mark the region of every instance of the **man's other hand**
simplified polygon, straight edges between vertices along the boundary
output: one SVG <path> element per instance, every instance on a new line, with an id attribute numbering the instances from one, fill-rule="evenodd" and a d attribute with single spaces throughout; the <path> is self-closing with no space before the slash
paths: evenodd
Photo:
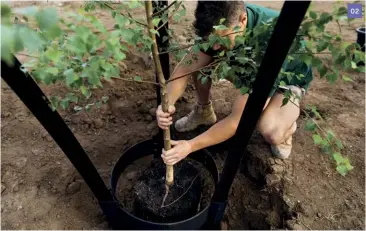
<path id="1" fill-rule="evenodd" d="M 168 109 L 168 112 L 166 113 L 163 112 L 162 107 L 163 106 L 159 105 L 156 111 L 156 116 L 158 124 L 158 126 L 162 129 L 166 130 L 173 122 L 172 121 L 172 116 L 175 112 L 176 109 L 175 108 L 173 105 L 170 105 Z"/>
<path id="2" fill-rule="evenodd" d="M 192 151 L 192 147 L 190 142 L 186 140 L 182 140 L 178 141 L 171 140 L 171 143 L 174 147 L 171 149 L 167 151 L 166 152 L 163 148 L 162 154 L 161 156 L 165 164 L 169 165 L 173 165 L 177 163 L 189 155 Z"/>

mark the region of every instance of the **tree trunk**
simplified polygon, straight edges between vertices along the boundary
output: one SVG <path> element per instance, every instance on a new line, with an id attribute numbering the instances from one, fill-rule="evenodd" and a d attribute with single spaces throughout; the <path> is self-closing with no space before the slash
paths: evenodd
<path id="1" fill-rule="evenodd" d="M 169 104 L 167 94 L 167 85 L 163 73 L 159 57 L 159 53 L 155 35 L 156 34 L 150 31 L 154 30 L 154 26 L 152 22 L 152 1 L 145 1 L 145 8 L 148 28 L 148 32 L 153 42 L 152 53 L 155 66 L 160 84 L 161 88 L 161 96 L 162 108 L 164 112 L 168 112 Z M 172 165 L 166 165 L 166 185 L 169 186 L 173 184 L 174 180 L 174 169 Z M 169 128 L 163 131 L 164 139 L 164 148 L 166 151 L 171 149 L 171 143 L 170 132 Z"/>

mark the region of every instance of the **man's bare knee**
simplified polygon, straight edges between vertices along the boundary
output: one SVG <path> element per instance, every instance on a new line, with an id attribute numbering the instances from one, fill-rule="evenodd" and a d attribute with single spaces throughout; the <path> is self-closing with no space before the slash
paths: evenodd
<path id="1" fill-rule="evenodd" d="M 258 125 L 258 129 L 261 134 L 266 141 L 271 144 L 276 145 L 282 143 L 284 134 L 285 132 L 279 126 L 274 123 L 274 121 L 263 121 L 261 120 Z"/>
<path id="2" fill-rule="evenodd" d="M 279 128 L 274 128 L 274 129 L 266 131 L 263 132 L 262 135 L 267 142 L 273 145 L 278 145 L 282 143 L 283 141 L 284 132 L 278 129 Z"/>

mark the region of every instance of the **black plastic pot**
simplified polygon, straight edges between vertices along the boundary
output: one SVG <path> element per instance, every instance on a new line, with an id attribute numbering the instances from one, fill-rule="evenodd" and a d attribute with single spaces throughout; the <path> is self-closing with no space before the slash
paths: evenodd
<path id="1" fill-rule="evenodd" d="M 363 52 L 365 52 L 365 27 L 360 27 L 356 29 L 357 35 L 357 43 L 360 45 L 362 53 Z M 357 66 L 364 66 L 364 62 L 361 61 L 357 63 Z"/>
<path id="2" fill-rule="evenodd" d="M 208 214 L 208 206 L 192 217 L 188 219 L 172 223 L 156 223 L 144 220 L 126 211 L 116 197 L 116 191 L 118 182 L 121 175 L 126 168 L 135 161 L 146 156 L 160 156 L 161 146 L 156 140 L 150 139 L 137 144 L 125 151 L 114 166 L 111 178 L 112 193 L 118 204 L 118 215 L 115 214 L 120 222 L 116 222 L 119 227 L 112 227 L 115 229 L 166 229 L 184 230 L 191 229 L 200 229 L 206 222 Z M 212 177 L 216 184 L 219 178 L 216 164 L 209 152 L 206 150 L 201 150 L 191 154 L 189 157 L 199 162 L 210 172 Z"/>
<path id="3" fill-rule="evenodd" d="M 357 42 L 361 47 L 361 49 L 364 53 L 365 51 L 365 27 L 361 27 L 356 29 L 357 35 Z"/>

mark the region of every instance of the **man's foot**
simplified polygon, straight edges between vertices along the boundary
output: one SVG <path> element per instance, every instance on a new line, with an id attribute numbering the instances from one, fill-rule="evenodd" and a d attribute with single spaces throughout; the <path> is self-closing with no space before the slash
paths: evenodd
<path id="1" fill-rule="evenodd" d="M 274 156 L 280 159 L 287 159 L 291 153 L 292 147 L 292 136 L 295 132 L 297 127 L 297 123 L 295 121 L 291 128 L 291 133 L 290 137 L 281 144 L 277 145 L 271 145 L 271 149 Z"/>
<path id="2" fill-rule="evenodd" d="M 175 126 L 176 130 L 180 132 L 184 132 L 191 131 L 195 129 L 200 125 L 213 125 L 217 120 L 216 114 L 215 113 L 211 101 L 210 103 L 206 105 L 202 105 L 196 104 L 193 110 L 186 116 L 176 121 Z"/>

